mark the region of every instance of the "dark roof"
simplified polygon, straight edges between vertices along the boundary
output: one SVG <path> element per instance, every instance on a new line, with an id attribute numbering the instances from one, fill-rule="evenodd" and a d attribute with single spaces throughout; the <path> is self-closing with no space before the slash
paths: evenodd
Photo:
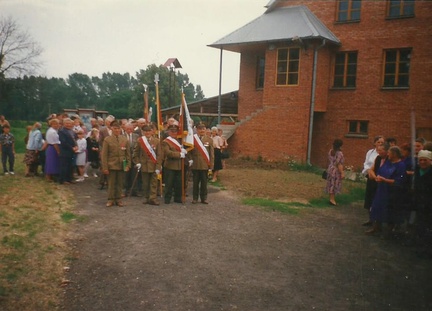
<path id="1" fill-rule="evenodd" d="M 240 52 L 245 45 L 258 44 L 282 41 L 290 40 L 298 38 L 303 39 L 325 39 L 329 42 L 336 44 L 340 44 L 340 40 L 305 6 L 296 6 L 276 8 L 269 10 L 264 14 L 228 35 L 208 46 L 222 49 L 236 52 Z"/>
<path id="2" fill-rule="evenodd" d="M 219 96 L 215 96 L 213 97 L 207 98 L 190 103 L 187 103 L 190 115 L 202 118 L 216 118 L 218 115 L 218 104 Z M 238 113 L 238 91 L 233 91 L 225 94 L 221 94 L 221 116 L 225 118 L 233 119 L 237 119 Z M 170 116 L 178 114 L 180 109 L 180 105 L 162 109 L 161 111 L 164 116 Z"/>

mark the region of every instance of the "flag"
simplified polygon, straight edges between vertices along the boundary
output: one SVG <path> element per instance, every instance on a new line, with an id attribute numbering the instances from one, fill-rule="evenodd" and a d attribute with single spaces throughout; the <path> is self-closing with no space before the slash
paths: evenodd
<path id="1" fill-rule="evenodd" d="M 185 149 L 188 151 L 192 150 L 194 147 L 193 128 L 192 126 L 193 122 L 191 118 L 185 98 L 184 93 L 182 93 L 182 104 L 180 105 L 179 124 L 179 134 L 182 139 L 182 143 Z"/>

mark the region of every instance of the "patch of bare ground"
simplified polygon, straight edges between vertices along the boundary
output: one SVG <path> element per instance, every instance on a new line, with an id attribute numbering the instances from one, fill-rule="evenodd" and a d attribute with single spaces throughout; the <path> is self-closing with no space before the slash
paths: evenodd
<path id="1" fill-rule="evenodd" d="M 138 197 L 127 198 L 125 207 L 105 208 L 106 192 L 98 189 L 97 180 L 87 180 L 82 184 L 72 187 L 78 201 L 76 212 L 87 217 L 88 222 L 75 224 L 75 236 L 69 240 L 75 259 L 67 276 L 71 282 L 66 289 L 62 309 L 67 311 L 78 310 L 280 310 L 431 310 L 432 270 L 431 261 L 416 256 L 415 248 L 402 245 L 405 241 L 402 236 L 389 240 L 364 235 L 361 224 L 367 216 L 360 203 L 323 209 L 308 209 L 307 213 L 292 215 L 268 211 L 241 204 L 240 196 L 256 196 L 290 201 L 307 200 L 322 193 L 324 183 L 318 175 L 299 172 L 289 172 L 274 168 L 247 167 L 250 163 L 238 164 L 227 160 L 227 168 L 220 172 L 222 188 L 210 186 L 209 205 L 191 204 L 190 193 L 185 204 L 162 204 L 158 207 L 143 205 Z"/>

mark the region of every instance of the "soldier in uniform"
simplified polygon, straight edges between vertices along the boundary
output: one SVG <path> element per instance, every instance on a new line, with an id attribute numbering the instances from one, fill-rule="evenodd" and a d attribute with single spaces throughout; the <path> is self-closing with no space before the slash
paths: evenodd
<path id="1" fill-rule="evenodd" d="M 175 125 L 170 125 L 168 128 L 168 137 L 161 142 L 161 147 L 164 160 L 164 165 L 163 169 L 165 185 L 164 192 L 164 200 L 165 204 L 169 204 L 174 190 L 174 202 L 178 203 L 182 203 L 182 192 L 181 169 L 182 163 L 181 159 L 184 159 L 187 153 L 187 152 L 178 141 L 177 138 L 179 127 Z"/>
<path id="2" fill-rule="evenodd" d="M 213 169 L 214 159 L 214 152 L 213 141 L 211 137 L 206 136 L 206 127 L 203 123 L 197 126 L 197 134 L 194 135 L 194 149 L 190 152 L 188 156 L 192 161 L 191 168 L 193 176 L 193 199 L 192 203 L 195 204 L 198 202 L 198 196 L 200 197 L 201 203 L 208 204 L 207 195 L 208 171 Z"/>
<path id="3" fill-rule="evenodd" d="M 128 160 L 130 157 L 130 151 L 129 142 L 125 136 L 121 135 L 121 128 L 119 123 L 115 121 L 111 123 L 112 135 L 105 138 L 103 144 L 101 160 L 103 174 L 108 175 L 108 201 L 106 205 L 108 208 L 114 204 L 121 206 L 125 206 L 121 200 L 124 180 L 124 172 L 130 170 L 130 164 Z"/>
<path id="4" fill-rule="evenodd" d="M 128 158 L 129 163 L 131 163 L 130 165 L 131 169 L 127 172 L 125 174 L 125 197 L 129 194 L 133 196 L 138 196 L 139 192 L 139 189 L 135 183 L 134 188 L 135 189 L 131 189 L 135 175 L 137 174 L 137 169 L 133 167 L 132 161 L 133 151 L 137 144 L 137 141 L 140 136 L 137 135 L 139 134 L 134 133 L 134 129 L 132 124 L 130 123 L 129 123 L 124 126 L 125 133 L 121 135 L 126 137 L 129 142 L 130 152 L 130 158 Z M 134 161 L 133 163 L 139 163 Z"/>
<path id="5" fill-rule="evenodd" d="M 147 125 L 142 128 L 144 135 L 138 139 L 133 152 L 133 162 L 136 163 L 136 168 L 142 172 L 142 184 L 144 199 L 143 204 L 157 205 L 161 204 L 157 200 L 158 175 L 160 174 L 162 158 L 161 158 L 160 141 L 153 136 L 153 130 L 151 126 Z"/>

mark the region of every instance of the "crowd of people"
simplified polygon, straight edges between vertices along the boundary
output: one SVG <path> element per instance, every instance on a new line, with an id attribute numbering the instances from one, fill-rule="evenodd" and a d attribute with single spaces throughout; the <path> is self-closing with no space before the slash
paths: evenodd
<path id="1" fill-rule="evenodd" d="M 126 196 L 136 196 L 143 197 L 143 204 L 159 205 L 158 194 L 162 196 L 165 204 L 170 204 L 172 199 L 177 203 L 184 203 L 189 179 L 193 181 L 193 193 L 192 204 L 200 203 L 208 205 L 207 190 L 207 183 L 218 181 L 218 172 L 224 167 L 222 152 L 228 145 L 222 131 L 216 127 L 209 129 L 201 123 L 194 127 L 194 146 L 189 151 L 181 144 L 185 134 L 179 127 L 179 122 L 173 118 L 168 119 L 160 131 L 156 125 L 141 118 L 137 120 L 129 119 L 116 120 L 114 116 L 109 116 L 104 120 L 100 118 L 90 118 L 91 128 L 87 129 L 79 116 L 70 116 L 66 114 L 54 115 L 47 117 L 48 130 L 42 134 L 42 124 L 38 122 L 26 128 L 28 133 L 25 138 L 26 150 L 24 157 L 25 177 L 44 176 L 48 182 L 57 182 L 63 185 L 83 182 L 92 177 L 99 182 L 100 189 L 107 187 L 108 193 L 107 207 L 115 205 L 124 206 L 122 198 Z M 4 174 L 14 174 L 13 163 L 15 150 L 14 137 L 10 132 L 10 125 L 1 123 L 3 133 L 0 137 L 2 146 L 2 159 L 12 153 L 9 170 L 3 160 Z"/>
<path id="2" fill-rule="evenodd" d="M 362 174 L 367 178 L 364 205 L 368 215 L 368 220 L 362 225 L 371 227 L 365 233 L 369 235 L 383 234 L 384 237 L 407 236 L 408 240 L 415 241 L 421 245 L 428 256 L 432 256 L 432 142 L 428 142 L 421 138 L 417 138 L 413 144 L 414 148 L 412 153 L 412 143 L 405 143 L 398 146 L 396 139 L 391 137 L 375 136 L 373 143 L 373 148 L 367 151 L 362 172 Z M 341 149 L 343 142 L 337 138 L 333 143 L 333 148 L 328 152 L 329 165 L 327 169 L 327 179 L 326 190 L 330 197 L 330 205 L 336 205 L 335 194 L 340 193 L 342 181 L 344 177 L 344 158 Z"/>

